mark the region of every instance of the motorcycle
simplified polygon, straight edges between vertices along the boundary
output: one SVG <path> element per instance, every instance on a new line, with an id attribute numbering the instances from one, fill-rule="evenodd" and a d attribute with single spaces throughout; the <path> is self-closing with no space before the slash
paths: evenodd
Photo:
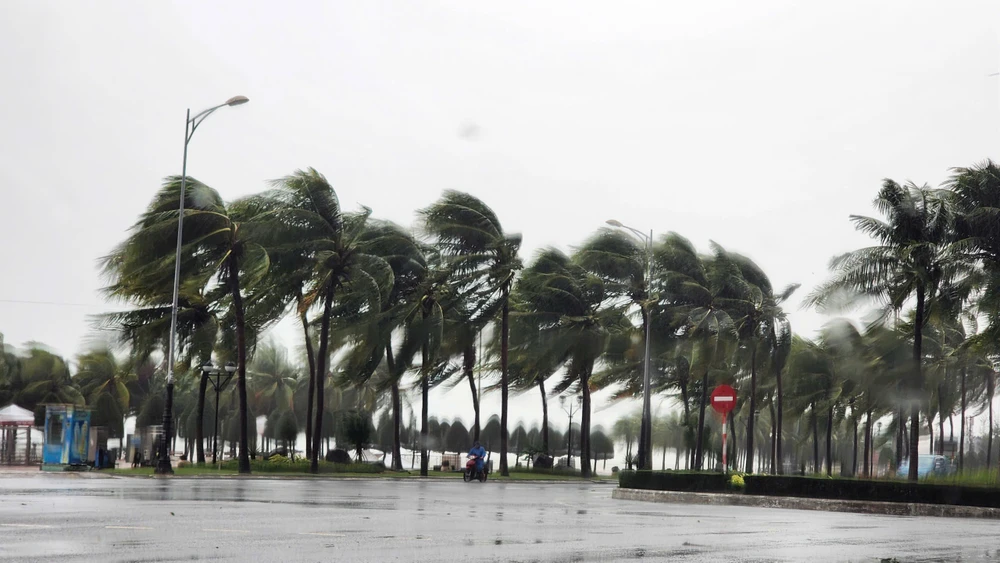
<path id="1" fill-rule="evenodd" d="M 484 461 L 482 469 L 477 472 L 476 465 L 479 457 L 474 455 L 469 455 L 468 460 L 463 475 L 463 479 L 466 483 L 476 479 L 482 482 L 486 482 L 488 471 L 489 457 Z"/>

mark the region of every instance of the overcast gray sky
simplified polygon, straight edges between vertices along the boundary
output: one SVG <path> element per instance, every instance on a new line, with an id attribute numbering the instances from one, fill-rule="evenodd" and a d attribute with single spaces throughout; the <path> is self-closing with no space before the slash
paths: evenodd
<path id="1" fill-rule="evenodd" d="M 773 1 L 556 1 L 174 2 L 9 0 L 0 19 L 0 264 L 0 330 L 12 345 L 35 339 L 73 356 L 89 331 L 87 316 L 104 310 L 95 261 L 117 243 L 167 175 L 180 173 L 185 108 L 198 111 L 239 93 L 251 97 L 251 104 L 218 112 L 199 129 L 190 147 L 189 173 L 232 198 L 263 189 L 265 181 L 311 165 L 329 177 L 345 206 L 370 205 L 377 216 L 410 225 L 417 210 L 450 188 L 468 191 L 490 203 L 509 230 L 523 232 L 525 258 L 546 244 L 569 249 L 612 217 L 637 228 L 679 232 L 707 251 L 709 239 L 756 259 L 778 288 L 794 281 L 804 286 L 791 308 L 795 330 L 809 335 L 824 322 L 820 315 L 798 310 L 798 299 L 825 277 L 829 257 L 866 243 L 846 219 L 850 213 L 867 213 L 882 177 L 939 184 L 950 168 L 997 156 L 1000 139 L 1000 79 L 1000 6 L 995 0 Z M 293 346 L 297 332 L 278 330 Z"/>

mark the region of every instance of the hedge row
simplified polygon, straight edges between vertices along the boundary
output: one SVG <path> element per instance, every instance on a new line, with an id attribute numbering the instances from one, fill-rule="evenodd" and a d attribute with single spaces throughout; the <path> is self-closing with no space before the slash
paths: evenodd
<path id="1" fill-rule="evenodd" d="M 792 476 L 749 475 L 744 477 L 747 494 L 870 501 L 953 505 L 1000 508 L 1000 490 L 989 488 L 888 480 L 866 480 Z"/>
<path id="2" fill-rule="evenodd" d="M 935 504 L 1000 508 L 1000 489 L 979 487 L 886 480 L 866 480 L 792 476 L 744 475 L 745 494 L 771 496 L 781 496 L 849 500 Z M 619 486 L 625 488 L 656 490 L 708 492 L 723 492 L 731 490 L 729 476 L 719 473 L 667 471 L 663 472 L 635 471 L 622 471 L 619 477 Z"/>
<path id="3" fill-rule="evenodd" d="M 687 471 L 620 471 L 619 476 L 619 486 L 624 488 L 697 492 L 723 492 L 729 490 L 729 476 L 719 473 Z"/>

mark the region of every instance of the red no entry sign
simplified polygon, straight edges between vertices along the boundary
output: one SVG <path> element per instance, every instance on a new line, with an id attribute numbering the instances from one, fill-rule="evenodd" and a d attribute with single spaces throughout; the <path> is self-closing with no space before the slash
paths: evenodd
<path id="1" fill-rule="evenodd" d="M 736 392 L 731 386 L 723 384 L 716 387 L 711 394 L 711 405 L 718 413 L 725 415 L 734 409 L 736 405 Z"/>

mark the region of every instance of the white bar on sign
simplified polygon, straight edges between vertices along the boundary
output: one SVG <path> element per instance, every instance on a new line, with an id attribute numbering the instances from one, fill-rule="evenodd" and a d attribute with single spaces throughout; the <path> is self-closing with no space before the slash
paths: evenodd
<path id="1" fill-rule="evenodd" d="M 735 400 L 735 397 L 729 397 L 719 396 L 714 399 L 718 402 L 730 402 Z"/>

